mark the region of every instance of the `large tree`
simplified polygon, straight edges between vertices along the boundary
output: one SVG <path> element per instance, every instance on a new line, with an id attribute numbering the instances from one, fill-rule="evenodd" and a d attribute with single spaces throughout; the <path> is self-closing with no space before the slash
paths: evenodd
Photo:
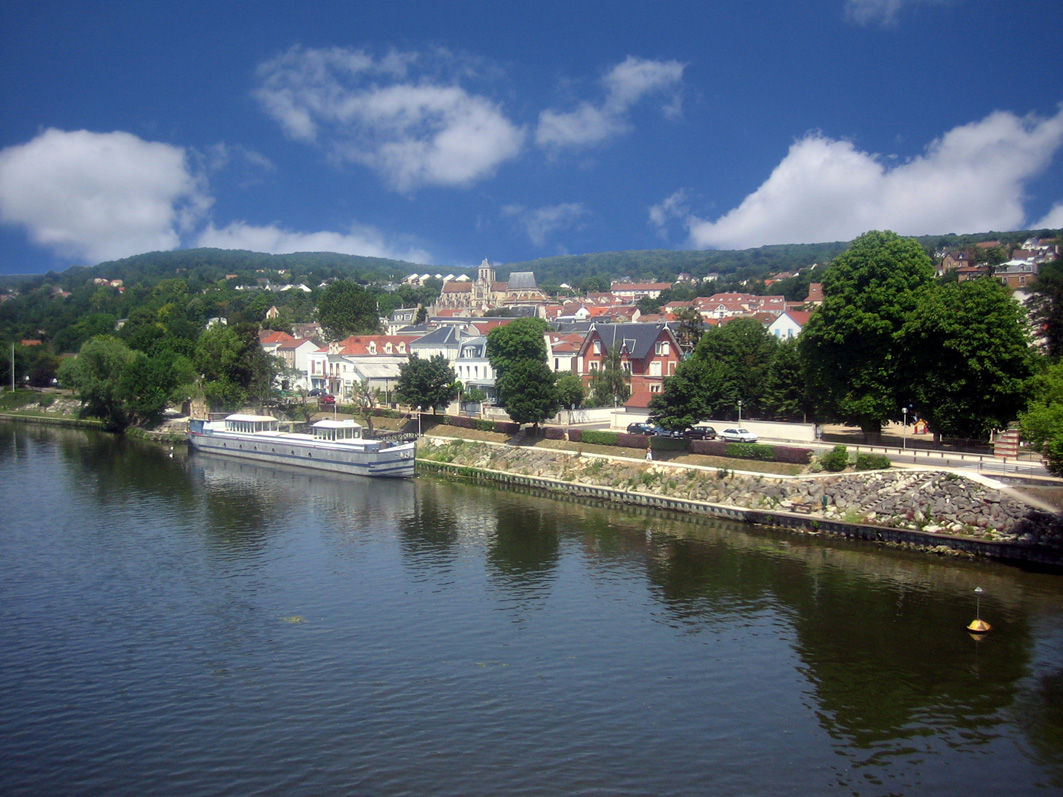
<path id="1" fill-rule="evenodd" d="M 735 406 L 736 396 L 728 391 L 727 368 L 723 363 L 707 361 L 693 357 L 680 363 L 674 375 L 666 378 L 662 392 L 654 396 L 650 402 L 650 420 L 669 430 L 681 430 L 712 417 L 725 408 Z"/>
<path id="2" fill-rule="evenodd" d="M 105 428 L 112 430 L 121 430 L 129 424 L 130 416 L 121 383 L 126 369 L 138 355 L 122 341 L 112 336 L 97 336 L 85 342 L 77 356 L 64 361 L 60 368 L 59 375 L 63 384 L 73 389 L 84 406 L 84 412 L 103 421 Z"/>
<path id="3" fill-rule="evenodd" d="M 807 388 L 797 339 L 787 339 L 778 343 L 765 379 L 762 399 L 765 410 L 769 416 L 782 419 L 799 419 L 804 421 L 813 408 Z"/>
<path id="4" fill-rule="evenodd" d="M 498 402 L 517 423 L 531 423 L 537 425 L 557 412 L 559 405 L 555 375 L 547 365 L 547 353 L 544 335 L 547 329 L 545 322 L 538 318 L 521 318 L 490 331 L 487 340 L 487 354 L 496 375 L 496 387 Z"/>
<path id="5" fill-rule="evenodd" d="M 423 359 L 413 353 L 407 362 L 401 364 L 396 389 L 399 400 L 409 406 L 436 409 L 446 406 L 457 397 L 460 388 L 453 368 L 449 365 L 445 356 L 440 354 L 428 359 Z"/>
<path id="6" fill-rule="evenodd" d="M 917 241 L 891 232 L 871 231 L 857 238 L 849 249 L 833 262 L 823 277 L 823 304 L 814 312 L 799 339 L 810 392 L 816 399 L 820 420 L 834 419 L 859 426 L 870 440 L 879 438 L 883 421 L 902 419 L 899 381 L 895 354 L 896 336 L 921 298 L 934 282 L 935 274 L 930 258 Z"/>
<path id="7" fill-rule="evenodd" d="M 1006 289 L 992 278 L 946 284 L 927 291 L 898 335 L 901 384 L 907 384 L 911 406 L 936 435 L 986 439 L 993 430 L 1006 428 L 1027 404 L 1029 380 L 1033 374 L 1033 355 L 1026 336 L 1024 312 Z"/>
<path id="8" fill-rule="evenodd" d="M 622 347 L 614 344 L 602 358 L 602 367 L 597 371 L 593 373 L 590 383 L 590 393 L 594 405 L 600 407 L 621 405 L 631 396 L 630 383 L 630 372 L 624 369 L 622 359 Z"/>
<path id="9" fill-rule="evenodd" d="M 318 319 L 327 335 L 334 340 L 339 340 L 354 334 L 372 334 L 379 333 L 381 328 L 376 301 L 371 294 L 358 284 L 345 280 L 338 280 L 327 286 L 323 292 L 318 304 Z"/>
<path id="10" fill-rule="evenodd" d="M 737 414 L 737 402 L 741 401 L 744 412 L 751 416 L 763 412 L 763 394 L 767 375 L 778 343 L 755 318 L 738 318 L 719 327 L 711 329 L 702 336 L 693 354 L 693 358 L 708 363 L 722 363 L 725 369 L 720 376 L 729 383 L 716 391 L 720 394 L 733 395 L 735 404 L 730 410 Z"/>
<path id="11" fill-rule="evenodd" d="M 513 421 L 519 424 L 531 423 L 536 426 L 557 413 L 560 406 L 556 384 L 555 375 L 546 363 L 535 359 L 525 359 L 510 365 L 496 381 L 496 387 L 499 403 L 507 412 Z"/>
<path id="12" fill-rule="evenodd" d="M 1063 476 L 1063 362 L 1057 362 L 1035 379 L 1035 397 L 1030 403 L 1026 412 L 1020 414 L 1020 427 L 1024 438 L 1033 449 L 1041 453 L 1046 459 L 1049 471 L 1058 476 Z"/>
<path id="13" fill-rule="evenodd" d="M 1043 265 L 1038 277 L 1031 287 L 1031 296 L 1028 302 L 1031 317 L 1039 336 L 1043 339 L 1046 351 L 1053 359 L 1063 358 L 1063 259 L 1058 259 Z"/>

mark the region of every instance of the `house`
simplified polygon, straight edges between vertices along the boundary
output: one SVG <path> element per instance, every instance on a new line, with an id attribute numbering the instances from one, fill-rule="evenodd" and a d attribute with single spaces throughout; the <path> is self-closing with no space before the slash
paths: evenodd
<path id="1" fill-rule="evenodd" d="M 274 354 L 280 345 L 286 342 L 293 340 L 293 336 L 285 332 L 281 332 L 268 330 L 260 330 L 259 335 L 259 343 L 262 349 L 268 354 Z"/>
<path id="2" fill-rule="evenodd" d="M 463 323 L 462 325 L 451 324 L 440 326 L 424 335 L 409 343 L 410 353 L 415 354 L 422 359 L 428 359 L 440 355 L 444 356 L 449 364 L 454 365 L 460 352 L 460 346 L 466 339 L 479 333 L 475 329 L 471 332 L 466 329 L 467 325 Z"/>
<path id="3" fill-rule="evenodd" d="M 282 343 L 275 349 L 275 354 L 282 359 L 288 372 L 291 376 L 283 381 L 289 384 L 282 384 L 283 389 L 311 389 L 312 383 L 309 374 L 309 355 L 320 348 L 316 342 L 310 339 L 303 339 L 293 338 Z"/>
<path id="4" fill-rule="evenodd" d="M 662 292 L 671 288 L 672 284 L 667 282 L 651 283 L 627 283 L 613 282 L 611 286 L 611 292 L 614 297 L 618 297 L 624 301 L 634 303 L 645 297 L 656 299 Z"/>
<path id="5" fill-rule="evenodd" d="M 1033 262 L 1013 259 L 997 267 L 992 276 L 1012 291 L 1025 290 L 1037 279 L 1040 270 L 1039 265 Z"/>
<path id="6" fill-rule="evenodd" d="M 798 337 L 811 316 L 812 312 L 789 310 L 776 317 L 766 327 L 769 334 L 780 340 L 788 340 Z"/>
<path id="7" fill-rule="evenodd" d="M 591 328 L 579 350 L 577 365 L 585 382 L 589 383 L 594 374 L 605 367 L 605 362 L 610 355 L 619 352 L 620 367 L 630 373 L 630 389 L 633 394 L 645 391 L 651 393 L 661 392 L 664 378 L 673 375 L 680 360 L 680 348 L 678 342 L 670 328 L 662 323 L 658 325 L 631 323 L 627 324 L 594 324 Z"/>
<path id="8" fill-rule="evenodd" d="M 307 354 L 308 376 L 314 388 L 323 388 L 336 395 L 347 397 L 355 396 L 363 387 L 371 391 L 390 392 L 398 378 L 400 366 L 409 360 L 411 340 L 407 336 L 371 335 L 352 336 Z"/>
<path id="9" fill-rule="evenodd" d="M 555 373 L 579 373 L 579 353 L 586 336 L 585 334 L 573 333 L 563 334 L 551 333 L 546 336 L 548 362 Z"/>
<path id="10" fill-rule="evenodd" d="M 487 336 L 477 336 L 465 340 L 461 343 L 458 355 L 454 363 L 453 367 L 457 377 L 462 383 L 466 391 L 474 389 L 478 389 L 484 392 L 487 402 L 494 403 L 497 398 L 495 386 L 495 373 L 487 356 Z"/>

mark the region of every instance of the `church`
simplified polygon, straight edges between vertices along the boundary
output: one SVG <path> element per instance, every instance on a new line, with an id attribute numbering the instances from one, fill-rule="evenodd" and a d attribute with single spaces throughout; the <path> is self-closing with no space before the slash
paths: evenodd
<path id="1" fill-rule="evenodd" d="M 433 314 L 439 314 L 442 310 L 457 311 L 462 315 L 478 316 L 498 307 L 527 306 L 544 307 L 548 300 L 547 296 L 537 285 L 533 272 L 514 272 L 510 274 L 508 282 L 497 282 L 495 266 L 486 257 L 479 266 L 476 281 L 449 281 L 443 284 L 441 295 L 433 309 Z"/>

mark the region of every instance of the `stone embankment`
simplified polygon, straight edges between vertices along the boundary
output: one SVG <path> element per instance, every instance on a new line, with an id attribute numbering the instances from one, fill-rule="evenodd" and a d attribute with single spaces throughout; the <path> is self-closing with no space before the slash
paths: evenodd
<path id="1" fill-rule="evenodd" d="M 1036 547 L 1046 555 L 1033 558 L 1043 561 L 1057 558 L 1063 563 L 1063 516 L 1036 505 L 1036 501 L 988 480 L 952 472 L 904 470 L 783 477 L 599 456 L 457 440 L 429 439 L 418 456 L 426 460 L 466 468 L 554 480 L 578 486 L 594 486 L 623 491 L 633 496 L 659 496 L 719 506 L 755 510 L 775 515 L 799 515 L 808 519 L 802 525 L 810 530 L 840 524 L 911 531 L 935 540 L 953 538 Z M 883 540 L 897 537 L 878 535 Z"/>

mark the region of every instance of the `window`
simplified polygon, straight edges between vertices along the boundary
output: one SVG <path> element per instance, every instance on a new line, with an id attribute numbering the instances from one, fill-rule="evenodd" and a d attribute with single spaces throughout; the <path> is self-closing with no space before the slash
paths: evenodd
<path id="1" fill-rule="evenodd" d="M 591 361 L 589 364 L 590 367 L 590 371 L 598 371 L 599 369 L 599 362 L 597 361 Z"/>
<path id="2" fill-rule="evenodd" d="M 669 343 L 666 341 L 658 341 L 655 345 L 655 354 L 658 356 L 669 356 Z"/>
<path id="3" fill-rule="evenodd" d="M 651 361 L 649 375 L 652 376 L 662 376 L 662 364 L 659 360 Z"/>
<path id="4" fill-rule="evenodd" d="M 650 384 L 650 393 L 661 393 L 661 384 Z"/>
<path id="5" fill-rule="evenodd" d="M 596 339 L 593 343 L 593 354 L 600 355 L 602 351 L 601 348 L 601 341 Z"/>
<path id="6" fill-rule="evenodd" d="M 632 367 L 630 361 L 623 361 L 621 364 L 621 368 L 625 371 L 630 374 L 632 371 Z"/>

